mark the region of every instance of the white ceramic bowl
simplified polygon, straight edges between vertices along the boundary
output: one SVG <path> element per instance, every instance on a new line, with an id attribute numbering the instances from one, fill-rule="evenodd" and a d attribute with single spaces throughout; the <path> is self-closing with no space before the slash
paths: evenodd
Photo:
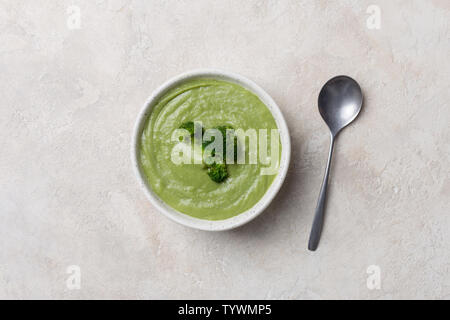
<path id="1" fill-rule="evenodd" d="M 243 225 L 256 217 L 267 208 L 279 190 L 285 179 L 289 165 L 291 150 L 290 138 L 287 125 L 283 116 L 279 108 L 272 98 L 265 91 L 252 81 L 242 76 L 227 72 L 216 70 L 207 69 L 191 71 L 172 78 L 161 86 L 149 97 L 138 116 L 134 130 L 132 145 L 132 160 L 135 173 L 142 188 L 147 197 L 154 206 L 161 212 L 169 218 L 181 224 L 192 228 L 209 231 L 220 231 L 232 229 Z M 280 138 L 282 146 L 282 151 L 279 172 L 272 184 L 263 197 L 250 209 L 236 216 L 224 220 L 212 221 L 195 218 L 182 213 L 172 208 L 157 196 L 147 182 L 144 174 L 138 160 L 139 152 L 139 143 L 145 122 L 158 100 L 169 90 L 188 80 L 197 78 L 209 78 L 227 81 L 238 84 L 257 95 L 260 99 L 268 108 L 272 114 L 280 131 Z"/>

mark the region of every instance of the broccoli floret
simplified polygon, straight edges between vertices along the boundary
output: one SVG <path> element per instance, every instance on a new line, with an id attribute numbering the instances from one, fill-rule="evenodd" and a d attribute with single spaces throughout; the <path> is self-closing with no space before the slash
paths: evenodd
<path id="1" fill-rule="evenodd" d="M 223 182 L 228 176 L 228 173 L 226 165 L 222 163 L 213 163 L 212 165 L 208 166 L 208 174 L 209 176 L 214 182 L 219 183 Z"/>
<path id="2" fill-rule="evenodd" d="M 207 171 L 208 176 L 216 183 L 221 183 L 229 176 L 226 164 L 226 146 L 227 130 L 234 130 L 233 127 L 226 125 L 220 126 L 213 128 L 220 131 L 222 135 L 223 147 L 223 159 L 220 159 L 220 163 L 214 162 L 211 164 L 204 163 L 204 167 Z M 181 125 L 179 129 L 186 129 L 193 138 L 195 130 L 195 125 L 193 121 L 187 122 Z M 237 139 L 236 135 L 233 136 L 234 142 L 234 153 L 235 161 L 237 158 Z M 213 138 L 212 141 L 203 141 L 202 146 L 203 154 L 208 145 L 214 142 L 215 138 Z M 211 150 L 209 155 L 204 155 L 204 159 L 208 158 L 214 161 L 212 158 L 215 157 L 215 150 Z M 204 134 L 204 128 L 202 128 L 202 138 Z"/>
<path id="3" fill-rule="evenodd" d="M 183 124 L 178 128 L 183 129 L 187 130 L 190 133 L 191 137 L 194 136 L 195 125 L 194 122 L 187 122 Z"/>
<path id="4" fill-rule="evenodd" d="M 234 130 L 233 126 L 225 125 L 223 126 L 219 126 L 215 128 L 221 132 L 223 140 L 223 157 L 225 161 L 223 162 L 226 162 L 227 150 L 227 138 L 229 138 L 227 135 L 227 130 Z M 234 157 L 235 162 L 237 159 L 237 136 L 234 134 L 233 134 L 229 136 L 233 139 Z"/>
<path id="5" fill-rule="evenodd" d="M 226 136 L 226 132 L 227 128 L 229 130 L 234 130 L 233 127 L 232 127 L 228 125 L 223 125 L 225 126 L 219 126 L 214 129 L 216 129 L 220 131 L 224 137 Z"/>
<path id="6" fill-rule="evenodd" d="M 204 151 L 208 145 L 212 143 L 212 141 L 203 141 L 202 144 L 202 150 Z"/>
<path id="7" fill-rule="evenodd" d="M 227 138 L 229 138 L 227 135 L 227 130 L 234 130 L 234 128 L 230 126 L 226 125 L 227 126 L 219 126 L 212 129 L 218 130 L 221 133 L 222 137 L 222 150 L 223 148 L 222 156 L 223 160 L 226 164 L 227 152 Z M 237 137 L 235 134 L 231 134 L 230 136 L 233 140 L 234 157 L 234 161 L 237 161 Z M 205 141 L 202 143 L 202 147 L 203 151 L 207 148 L 206 147 L 215 141 L 215 136 L 213 136 L 211 140 L 212 141 Z M 212 150 L 208 157 L 215 157 L 216 153 L 216 150 Z"/>
<path id="8" fill-rule="evenodd" d="M 184 129 L 188 131 L 191 137 L 193 137 L 195 132 L 195 123 L 191 121 L 189 122 L 184 123 L 178 128 L 180 129 Z M 202 137 L 204 133 L 204 128 L 202 126 Z"/>
<path id="9" fill-rule="evenodd" d="M 202 150 L 203 164 L 203 168 L 207 169 L 210 165 L 211 166 L 214 162 L 215 153 L 214 150 L 210 150 L 208 155 L 207 153 L 206 155 L 204 148 Z"/>

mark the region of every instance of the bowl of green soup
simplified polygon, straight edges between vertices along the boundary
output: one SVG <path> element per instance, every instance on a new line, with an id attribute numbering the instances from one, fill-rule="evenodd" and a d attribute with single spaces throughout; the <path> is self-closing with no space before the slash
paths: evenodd
<path id="1" fill-rule="evenodd" d="M 291 149 L 288 127 L 278 106 L 266 92 L 252 81 L 240 75 L 216 70 L 195 70 L 172 78 L 156 90 L 145 103 L 136 123 L 132 143 L 132 160 L 135 173 L 146 196 L 159 211 L 171 219 L 186 226 L 202 230 L 213 231 L 229 230 L 249 222 L 265 210 L 278 192 L 285 179 L 289 165 Z"/>

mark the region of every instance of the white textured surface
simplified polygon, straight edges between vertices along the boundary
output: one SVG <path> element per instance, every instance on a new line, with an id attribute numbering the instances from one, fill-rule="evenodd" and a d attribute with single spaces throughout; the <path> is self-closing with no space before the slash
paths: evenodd
<path id="1" fill-rule="evenodd" d="M 450 49 L 450 4 L 449 0 L 375 1 L 381 8 L 381 30 L 369 30 L 366 26 L 368 1 L 100 1 L 0 1 L 0 178 L 0 298 L 450 298 L 450 160 L 449 57 Z M 293 161 L 284 187 L 269 209 L 255 221 L 233 232 L 207 233 L 181 227 L 156 212 L 139 189 L 130 165 L 130 141 L 135 117 L 151 91 L 167 79 L 188 69 L 210 67 L 241 73 L 265 88 L 279 104 L 291 130 Z M 306 246 L 327 154 L 329 136 L 315 105 L 319 89 L 328 78 L 346 73 L 359 81 L 367 98 L 363 111 L 356 123 L 344 131 L 337 141 L 328 206 L 328 217 L 319 251 L 307 253 Z M 66 289 L 66 267 L 79 264 L 82 274 L 80 291 Z M 367 290 L 366 268 L 373 264 L 381 267 L 381 290 Z M 74 4 L 81 8 L 81 30 L 67 29 L 67 7 Z"/>

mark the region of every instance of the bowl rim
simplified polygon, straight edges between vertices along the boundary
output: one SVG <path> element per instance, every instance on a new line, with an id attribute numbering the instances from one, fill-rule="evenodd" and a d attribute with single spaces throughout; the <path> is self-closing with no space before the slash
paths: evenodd
<path id="1" fill-rule="evenodd" d="M 290 162 L 291 154 L 291 143 L 288 127 L 279 107 L 269 94 L 254 82 L 243 76 L 238 74 L 217 69 L 195 69 L 178 75 L 169 79 L 156 89 L 145 102 L 139 113 L 135 123 L 132 137 L 131 158 L 134 171 L 140 186 L 149 201 L 163 214 L 170 219 L 178 223 L 191 228 L 207 231 L 223 231 L 233 229 L 243 225 L 249 222 L 258 216 L 268 207 L 279 191 L 286 177 Z M 263 196 L 253 207 L 242 213 L 224 220 L 207 220 L 196 218 L 180 212 L 165 203 L 152 189 L 146 179 L 139 162 L 139 148 L 140 138 L 145 124 L 148 117 L 151 113 L 155 104 L 166 92 L 188 80 L 198 79 L 201 78 L 207 78 L 228 81 L 242 86 L 254 94 L 264 103 L 271 113 L 275 120 L 279 131 L 282 148 L 279 170 L 277 175 L 269 188 Z"/>

